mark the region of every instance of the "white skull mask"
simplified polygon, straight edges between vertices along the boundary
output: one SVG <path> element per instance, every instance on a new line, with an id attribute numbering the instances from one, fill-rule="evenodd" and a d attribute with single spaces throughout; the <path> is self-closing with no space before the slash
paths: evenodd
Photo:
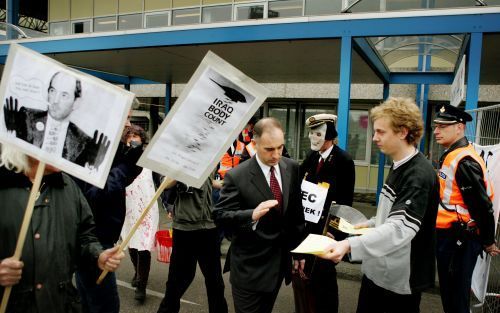
<path id="1" fill-rule="evenodd" d="M 319 151 L 325 142 L 325 138 L 327 130 L 327 127 L 326 122 L 318 127 L 309 130 L 309 134 L 308 136 L 310 140 L 311 144 L 311 150 L 315 151 Z"/>

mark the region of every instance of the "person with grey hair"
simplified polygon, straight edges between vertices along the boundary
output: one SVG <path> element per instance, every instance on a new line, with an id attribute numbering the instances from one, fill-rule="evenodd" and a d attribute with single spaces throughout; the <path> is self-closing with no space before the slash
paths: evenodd
<path id="1" fill-rule="evenodd" d="M 93 217 L 87 201 L 74 181 L 67 175 L 47 164 L 35 204 L 33 214 L 20 260 L 13 257 L 30 191 L 39 163 L 36 159 L 29 157 L 10 145 L 2 145 L 0 164 L 0 202 L 2 206 L 0 213 L 0 273 L 0 294 L 3 294 L 5 287 L 13 287 L 7 308 L 7 313 L 46 312 L 62 313 L 79 311 L 79 299 L 78 294 L 72 282 L 72 278 L 76 268 L 93 268 L 99 270 L 116 271 L 124 256 L 123 252 L 117 254 L 118 247 L 104 250 L 93 232 L 95 228 Z"/>
<path id="2" fill-rule="evenodd" d="M 287 284 L 291 281 L 292 259 L 289 252 L 303 240 L 304 217 L 301 201 L 299 166 L 296 161 L 282 157 L 284 142 L 284 133 L 278 120 L 271 118 L 263 118 L 254 126 L 254 136 L 252 140 L 255 144 L 256 155 L 249 160 L 226 173 L 219 201 L 216 205 L 213 214 L 216 223 L 232 232 L 232 241 L 226 265 L 230 264 L 230 276 L 235 312 L 240 313 L 258 312 L 262 313 L 271 312 L 284 277 Z M 296 265 L 303 264 L 296 260 Z"/>
<path id="3" fill-rule="evenodd" d="M 70 120 L 71 114 L 74 110 L 76 100 L 81 97 L 82 93 L 81 81 L 76 77 L 64 72 L 57 72 L 51 77 L 47 93 L 48 110 L 41 110 L 25 107 L 15 98 L 11 97 L 5 98 L 4 113 L 5 124 L 8 131 L 15 133 L 17 137 L 49 153 L 61 156 L 69 161 L 82 166 L 99 167 L 109 147 L 110 143 L 107 137 L 96 129 L 91 136 Z"/>

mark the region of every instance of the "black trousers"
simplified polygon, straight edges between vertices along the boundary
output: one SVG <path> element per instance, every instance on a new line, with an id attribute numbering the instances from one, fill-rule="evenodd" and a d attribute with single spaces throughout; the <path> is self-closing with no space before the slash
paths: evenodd
<path id="1" fill-rule="evenodd" d="M 260 292 L 250 291 L 240 288 L 236 287 L 232 284 L 232 293 L 235 311 L 235 313 L 271 313 L 280 288 L 281 287 L 282 279 L 279 279 L 279 282 L 275 288 L 272 292 Z"/>
<path id="2" fill-rule="evenodd" d="M 179 312 L 181 298 L 195 277 L 197 262 L 205 278 L 205 283 L 207 294 L 210 313 L 228 313 L 227 303 L 224 296 L 224 282 L 222 276 L 221 265 L 219 253 L 218 232 L 216 228 L 206 230 L 183 231 L 176 229 L 173 230 L 173 245 L 165 294 L 157 313 L 175 313 Z"/>
<path id="3" fill-rule="evenodd" d="M 466 313 L 470 312 L 470 294 L 472 275 L 478 257 L 482 250 L 482 246 L 478 240 L 465 240 L 459 247 L 456 243 L 456 238 L 451 231 L 443 230 L 437 230 L 437 251 L 436 255 L 441 297 L 443 306 L 444 312 L 449 313 Z"/>
<path id="4" fill-rule="evenodd" d="M 357 313 L 416 313 L 421 312 L 419 308 L 421 299 L 421 292 L 417 292 L 407 295 L 398 294 L 378 286 L 364 275 L 362 281 L 358 301 Z"/>
<path id="5" fill-rule="evenodd" d="M 134 277 L 137 283 L 137 287 L 140 289 L 144 289 L 146 288 L 149 276 L 151 261 L 151 252 L 146 250 L 142 251 L 133 248 L 129 248 L 129 252 L 131 260 L 134 266 L 135 274 L 134 272 Z"/>

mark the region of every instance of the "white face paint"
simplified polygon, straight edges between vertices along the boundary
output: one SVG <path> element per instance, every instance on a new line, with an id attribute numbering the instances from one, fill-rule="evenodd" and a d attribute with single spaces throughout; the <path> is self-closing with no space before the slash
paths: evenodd
<path id="1" fill-rule="evenodd" d="M 311 144 L 311 150 L 315 151 L 319 151 L 325 142 L 325 139 L 327 128 L 326 122 L 318 127 L 313 129 L 311 129 L 310 128 L 308 137 L 309 137 Z"/>

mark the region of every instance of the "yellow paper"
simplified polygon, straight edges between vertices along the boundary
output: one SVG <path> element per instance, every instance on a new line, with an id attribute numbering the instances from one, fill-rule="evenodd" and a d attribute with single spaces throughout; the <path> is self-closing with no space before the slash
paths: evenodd
<path id="1" fill-rule="evenodd" d="M 361 235 L 365 234 L 373 228 L 361 228 L 357 229 L 350 223 L 344 219 L 340 217 L 340 221 L 338 225 L 337 229 L 345 233 L 352 234 Z"/>
<path id="2" fill-rule="evenodd" d="M 326 248 L 334 242 L 334 240 L 328 237 L 320 235 L 314 234 L 309 234 L 308 236 L 298 247 L 291 251 L 293 253 L 300 253 L 318 255 L 323 254 Z"/>

